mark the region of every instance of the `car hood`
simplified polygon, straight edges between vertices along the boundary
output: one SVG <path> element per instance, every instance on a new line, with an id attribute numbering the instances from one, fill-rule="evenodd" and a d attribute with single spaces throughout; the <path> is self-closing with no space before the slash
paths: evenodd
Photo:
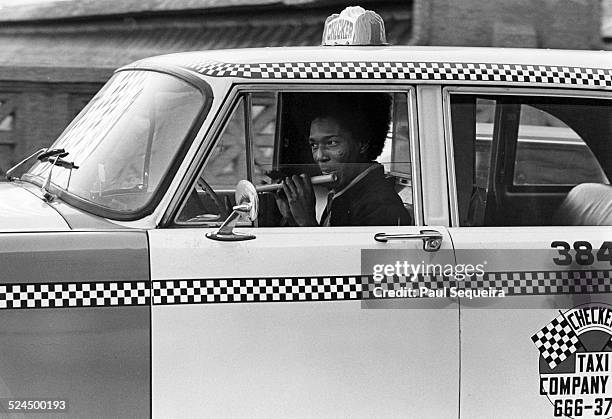
<path id="1" fill-rule="evenodd" d="M 0 182 L 0 232 L 31 231 L 48 231 L 69 230 L 70 228 L 64 219 L 54 208 L 32 193 L 27 190 L 18 183 L 12 182 Z"/>

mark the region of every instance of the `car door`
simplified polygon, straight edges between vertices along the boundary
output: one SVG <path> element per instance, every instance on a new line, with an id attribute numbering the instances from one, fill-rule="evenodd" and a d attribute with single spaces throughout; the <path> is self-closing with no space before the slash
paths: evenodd
<path id="1" fill-rule="evenodd" d="M 456 187 L 455 227 L 449 230 L 455 246 L 458 264 L 482 264 L 485 274 L 467 279 L 463 288 L 472 292 L 461 297 L 461 418 L 510 417 L 607 417 L 610 408 L 608 401 L 612 389 L 602 386 L 600 380 L 607 380 L 605 369 L 586 368 L 586 360 L 605 359 L 610 329 L 603 319 L 582 324 L 576 320 L 575 313 L 583 313 L 583 308 L 607 311 L 610 303 L 611 244 L 612 230 L 608 205 L 612 200 L 612 188 L 607 180 L 610 173 L 611 103 L 602 93 L 536 91 L 528 93 L 508 90 L 458 88 L 447 90 L 445 97 L 449 106 Z M 557 384 L 561 382 L 580 384 L 575 387 Z"/>
<path id="2" fill-rule="evenodd" d="M 415 95 L 413 89 L 387 91 L 393 98 L 393 121 L 388 144 L 379 159 L 417 222 L 404 226 L 298 227 L 274 225 L 273 217 L 264 213 L 275 209 L 273 197 L 259 193 L 260 217 L 255 223 L 237 223 L 236 231 L 254 236 L 251 240 L 215 241 L 205 235 L 216 230 L 233 204 L 236 181 L 247 178 L 259 187 L 268 169 L 295 164 L 297 142 L 287 147 L 286 130 L 301 124 L 290 121 L 288 102 L 299 103 L 288 88 L 237 88 L 220 112 L 220 122 L 211 135 L 207 155 L 170 226 L 150 231 L 152 302 L 153 412 L 155 417 L 206 415 L 210 417 L 406 417 L 457 417 L 459 360 L 458 305 L 450 298 L 383 298 L 375 286 L 397 281 L 415 288 L 412 282 L 380 267 L 402 262 L 444 264 L 455 262 L 448 230 L 442 226 L 423 226 L 422 206 L 413 182 L 420 178 L 415 116 Z M 433 278 L 430 287 L 441 286 L 441 280 Z M 385 278 L 377 282 L 373 279 L 376 272 Z"/>
<path id="3" fill-rule="evenodd" d="M 37 417 L 81 418 L 146 417 L 151 415 L 150 372 L 150 312 L 147 295 L 149 284 L 149 270 L 146 232 L 137 230 L 93 231 L 69 231 L 5 232 L 0 234 L 0 350 L 0 418 Z"/>

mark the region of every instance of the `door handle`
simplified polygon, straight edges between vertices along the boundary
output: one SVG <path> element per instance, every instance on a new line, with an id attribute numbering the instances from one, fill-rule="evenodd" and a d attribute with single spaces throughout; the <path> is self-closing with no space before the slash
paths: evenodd
<path id="1" fill-rule="evenodd" d="M 374 239 L 379 242 L 387 242 L 391 240 L 412 240 L 419 239 L 423 241 L 423 250 L 430 252 L 436 251 L 440 249 L 443 237 L 442 234 L 434 230 L 421 230 L 419 234 L 397 234 L 375 233 Z"/>

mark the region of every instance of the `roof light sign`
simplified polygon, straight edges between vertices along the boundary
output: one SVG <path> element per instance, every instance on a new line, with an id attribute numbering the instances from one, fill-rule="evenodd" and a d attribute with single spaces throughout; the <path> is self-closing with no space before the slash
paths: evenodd
<path id="1" fill-rule="evenodd" d="M 358 6 L 346 7 L 340 14 L 333 14 L 326 19 L 322 42 L 323 45 L 381 45 L 386 44 L 386 38 L 384 22 L 380 16 L 376 13 Z"/>

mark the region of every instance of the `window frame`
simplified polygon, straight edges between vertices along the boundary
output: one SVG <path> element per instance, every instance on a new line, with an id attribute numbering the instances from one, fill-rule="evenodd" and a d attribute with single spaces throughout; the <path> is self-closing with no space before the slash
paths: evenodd
<path id="1" fill-rule="evenodd" d="M 454 150 L 454 143 L 452 134 L 451 95 L 474 95 L 507 96 L 546 97 L 555 97 L 585 99 L 602 99 L 611 101 L 610 92 L 592 89 L 571 89 L 555 88 L 551 89 L 492 86 L 445 86 L 442 90 L 444 121 L 444 137 L 446 153 L 446 165 L 448 176 L 448 183 L 449 204 L 451 219 L 451 227 L 467 227 L 460 225 Z M 493 135 L 492 157 L 497 154 L 493 148 L 496 147 L 496 135 L 494 131 Z M 513 179 L 514 171 L 514 163 L 512 163 L 512 173 L 503 175 Z M 557 190 L 560 188 L 552 184 L 549 188 Z M 513 160 L 516 147 L 512 153 Z M 511 156 L 505 155 L 506 160 Z"/>
<path id="2" fill-rule="evenodd" d="M 279 114 L 282 110 L 282 94 L 310 92 L 316 93 L 337 92 L 370 92 L 401 93 L 406 94 L 409 130 L 412 185 L 412 197 L 414 222 L 414 226 L 422 226 L 424 218 L 420 180 L 420 156 L 418 136 L 418 129 L 416 97 L 416 86 L 400 84 L 388 85 L 344 83 L 332 84 L 324 83 L 308 84 L 271 83 L 246 83 L 234 84 L 229 88 L 217 113 L 212 122 L 199 150 L 188 171 L 189 177 L 184 179 L 183 186 L 178 189 L 176 204 L 172 210 L 168 209 L 167 222 L 159 226 L 170 228 L 218 228 L 211 225 L 191 223 L 178 223 L 177 219 L 192 189 L 197 181 L 197 177 L 210 158 L 220 135 L 241 96 L 245 98 L 245 113 L 247 153 L 247 173 L 252 174 L 254 158 L 251 148 L 253 144 L 252 131 L 252 123 L 249 106 L 251 102 L 249 93 L 263 92 L 274 93 L 277 98 L 277 121 L 275 129 L 275 139 L 274 164 L 278 156 L 277 149 L 279 136 L 282 128 L 282 121 L 278 122 Z M 257 219 L 253 226 L 257 227 Z"/>

